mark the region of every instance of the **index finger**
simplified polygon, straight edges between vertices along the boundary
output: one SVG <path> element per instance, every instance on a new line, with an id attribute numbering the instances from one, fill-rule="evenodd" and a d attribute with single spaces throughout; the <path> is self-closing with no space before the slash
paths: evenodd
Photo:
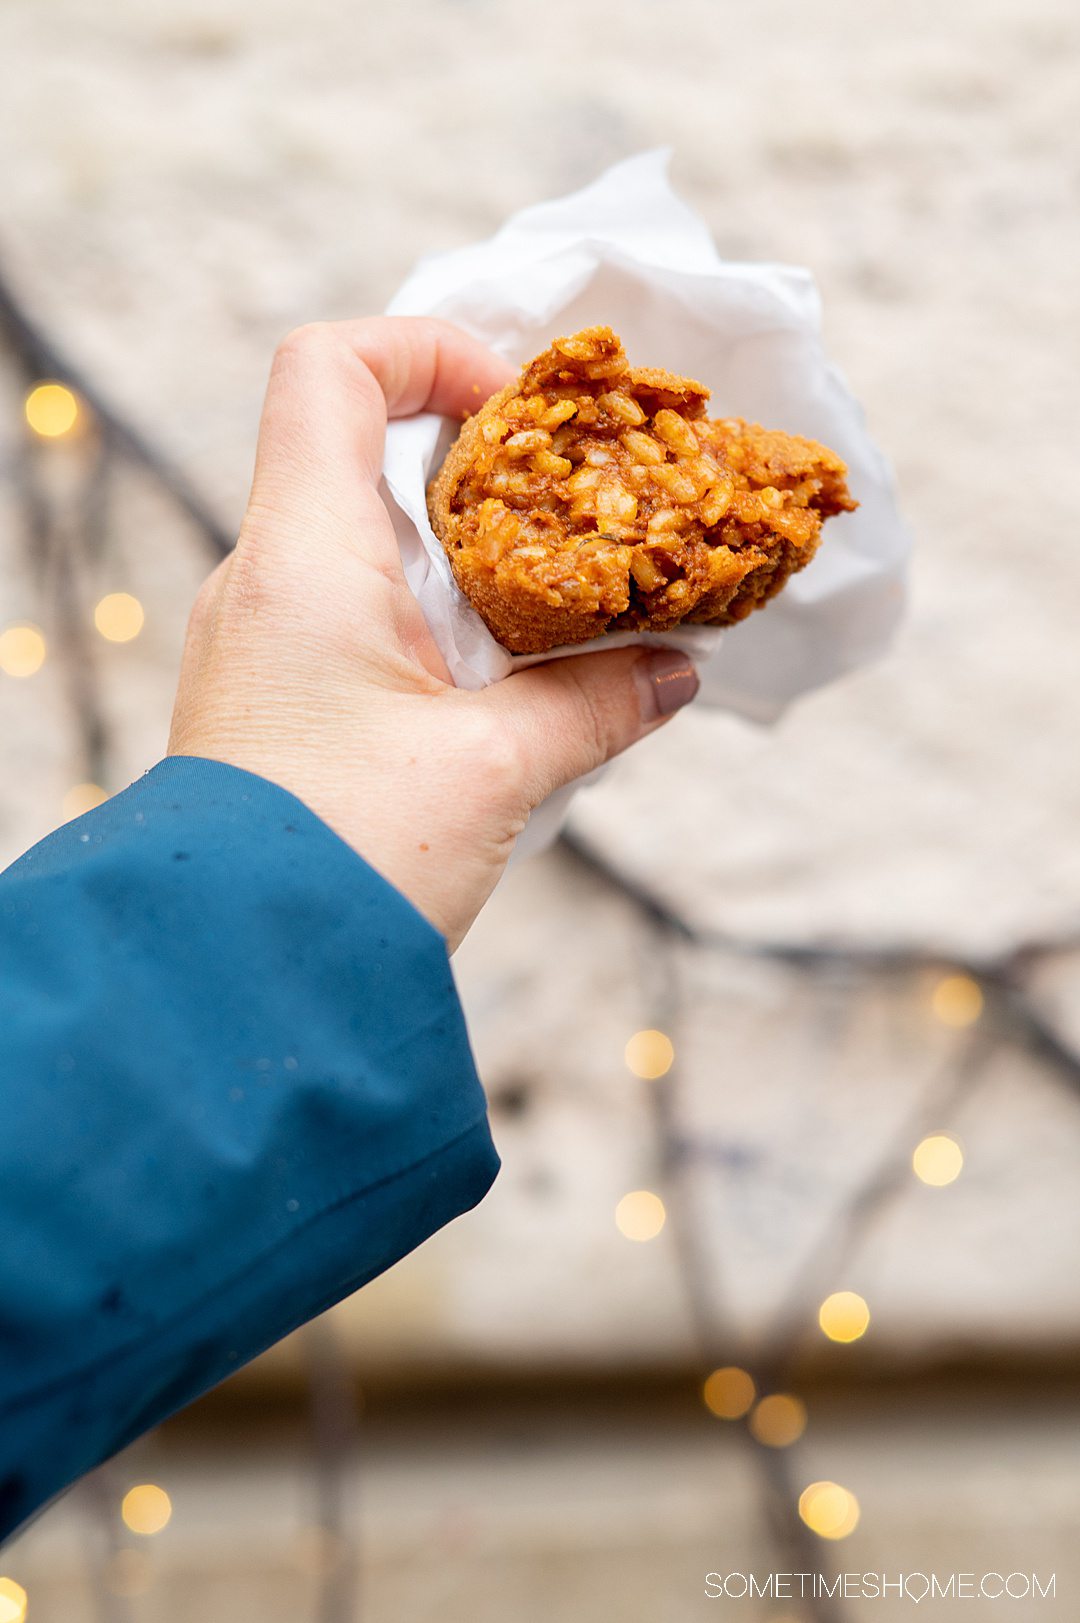
<path id="1" fill-rule="evenodd" d="M 353 541 L 384 564 L 395 551 L 391 530 L 375 494 L 382 463 L 387 419 L 429 410 L 456 417 L 473 410 L 510 380 L 514 369 L 452 323 L 430 318 L 383 317 L 303 326 L 288 336 L 275 353 L 261 420 L 251 500 L 263 532 L 267 526 L 291 535 L 347 530 Z"/>

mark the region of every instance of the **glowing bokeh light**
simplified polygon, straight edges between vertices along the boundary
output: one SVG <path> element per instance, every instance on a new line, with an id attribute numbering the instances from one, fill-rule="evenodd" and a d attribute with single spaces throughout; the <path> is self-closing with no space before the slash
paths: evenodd
<path id="1" fill-rule="evenodd" d="M 27 424 L 34 433 L 43 438 L 59 438 L 71 432 L 78 422 L 80 409 L 78 399 L 72 390 L 62 384 L 54 382 L 43 382 L 31 389 L 24 402 L 24 412 Z"/>
<path id="2" fill-rule="evenodd" d="M 28 1598 L 26 1590 L 14 1580 L 6 1576 L 0 1576 L 0 1623 L 23 1623 L 27 1616 Z"/>
<path id="3" fill-rule="evenodd" d="M 971 977 L 965 974 L 951 974 L 939 981 L 932 994 L 931 1003 L 934 1014 L 943 1024 L 958 1029 L 970 1026 L 978 1020 L 984 1008 L 984 997 L 979 984 Z"/>
<path id="4" fill-rule="evenodd" d="M 99 601 L 94 611 L 94 624 L 100 635 L 108 641 L 121 643 L 133 640 L 143 628 L 145 617 L 143 607 L 137 598 L 126 592 L 109 593 Z"/>
<path id="5" fill-rule="evenodd" d="M 824 1539 L 835 1540 L 846 1538 L 856 1529 L 860 1516 L 860 1508 L 857 1500 L 851 1492 L 835 1482 L 824 1480 L 809 1485 L 800 1496 L 798 1504 L 799 1515 L 812 1532 Z"/>
<path id="6" fill-rule="evenodd" d="M 125 1494 L 121 1506 L 121 1516 L 129 1530 L 140 1535 L 149 1536 L 160 1532 L 168 1523 L 172 1514 L 171 1500 L 165 1490 L 155 1484 L 141 1484 L 132 1488 Z"/>
<path id="7" fill-rule="evenodd" d="M 803 1435 L 807 1422 L 807 1411 L 804 1403 L 796 1397 L 788 1394 L 779 1393 L 766 1396 L 757 1405 L 750 1416 L 749 1429 L 756 1440 L 765 1446 L 779 1448 L 791 1446 Z"/>
<path id="8" fill-rule="evenodd" d="M 819 1324 L 825 1335 L 834 1342 L 850 1343 L 858 1339 L 865 1333 L 870 1321 L 870 1313 L 866 1301 L 857 1293 L 849 1291 L 839 1291 L 828 1296 L 819 1308 Z"/>
<path id="9" fill-rule="evenodd" d="M 674 1060 L 674 1049 L 670 1038 L 661 1031 L 649 1029 L 638 1032 L 630 1038 L 625 1047 L 625 1064 L 634 1075 L 644 1080 L 655 1080 L 665 1075 L 670 1069 Z"/>
<path id="10" fill-rule="evenodd" d="M 739 1419 L 746 1415 L 753 1405 L 756 1394 L 755 1384 L 750 1374 L 739 1366 L 725 1366 L 715 1370 L 708 1376 L 703 1385 L 702 1394 L 705 1405 L 715 1417 L 727 1420 Z"/>
<path id="11" fill-rule="evenodd" d="M 957 1141 L 947 1134 L 936 1134 L 925 1137 L 918 1145 L 913 1153 L 912 1162 L 914 1173 L 923 1183 L 933 1187 L 943 1187 L 953 1183 L 963 1169 L 964 1161 L 963 1151 Z"/>
<path id="12" fill-rule="evenodd" d="M 666 1218 L 665 1206 L 659 1196 L 649 1190 L 637 1190 L 628 1193 L 618 1202 L 615 1212 L 615 1222 L 620 1233 L 629 1240 L 643 1242 L 653 1239 L 662 1231 Z"/>
<path id="13" fill-rule="evenodd" d="M 18 623 L 7 626 L 0 634 L 0 670 L 10 676 L 21 679 L 31 677 L 41 668 L 46 656 L 46 643 L 43 633 L 35 626 L 29 623 Z"/>

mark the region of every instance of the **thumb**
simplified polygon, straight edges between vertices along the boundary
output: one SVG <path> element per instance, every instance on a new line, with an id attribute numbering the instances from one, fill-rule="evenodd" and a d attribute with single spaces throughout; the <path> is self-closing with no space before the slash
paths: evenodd
<path id="1" fill-rule="evenodd" d="M 694 697 L 700 682 L 690 658 L 676 650 L 636 648 L 568 657 L 527 668 L 487 689 L 483 696 L 511 731 L 525 775 L 531 805 L 535 805 L 556 789 L 589 772 L 654 730 Z"/>

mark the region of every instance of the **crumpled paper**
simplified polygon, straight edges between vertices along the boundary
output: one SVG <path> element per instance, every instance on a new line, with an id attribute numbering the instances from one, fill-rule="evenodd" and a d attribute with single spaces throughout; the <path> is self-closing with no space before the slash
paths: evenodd
<path id="1" fill-rule="evenodd" d="M 661 634 L 619 633 L 542 656 L 513 656 L 496 642 L 453 579 L 448 560 L 428 521 L 425 489 L 461 426 L 430 413 L 392 422 L 387 430 L 383 491 L 398 537 L 406 577 L 457 686 L 478 689 L 533 661 L 639 641 L 677 647 L 693 655 L 702 680 L 697 703 L 716 705 L 763 723 L 775 719 L 795 697 L 867 662 L 885 649 L 902 611 L 904 567 L 911 543 L 895 502 L 890 467 L 866 430 L 862 409 L 821 347 L 819 296 L 811 274 L 801 267 L 722 260 L 702 220 L 670 189 L 667 151 L 651 151 L 617 164 L 580 192 L 519 211 L 489 240 L 421 260 L 388 306 L 388 315 L 435 315 L 453 321 L 518 366 L 556 337 L 599 322 L 614 327 L 634 364 L 660 366 L 698 378 L 711 388 L 710 415 L 734 415 L 823 441 L 845 458 L 859 510 L 829 519 L 818 554 L 767 608 L 730 630 L 692 625 Z M 536 850 L 556 835 L 575 785 L 535 811 L 518 848 Z"/>

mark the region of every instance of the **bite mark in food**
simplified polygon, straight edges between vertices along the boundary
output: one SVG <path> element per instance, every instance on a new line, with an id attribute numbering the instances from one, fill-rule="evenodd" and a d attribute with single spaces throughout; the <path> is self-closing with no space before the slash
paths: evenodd
<path id="1" fill-rule="evenodd" d="M 456 580 L 499 642 L 513 653 L 538 653 L 617 630 L 666 630 L 683 623 L 731 625 L 764 605 L 816 552 L 825 518 L 857 507 L 847 488 L 845 463 L 823 444 L 742 421 L 704 416 L 710 392 L 700 383 L 659 369 L 630 367 L 619 337 L 607 326 L 596 326 L 558 340 L 467 420 L 427 494 L 432 526 L 447 552 Z"/>

